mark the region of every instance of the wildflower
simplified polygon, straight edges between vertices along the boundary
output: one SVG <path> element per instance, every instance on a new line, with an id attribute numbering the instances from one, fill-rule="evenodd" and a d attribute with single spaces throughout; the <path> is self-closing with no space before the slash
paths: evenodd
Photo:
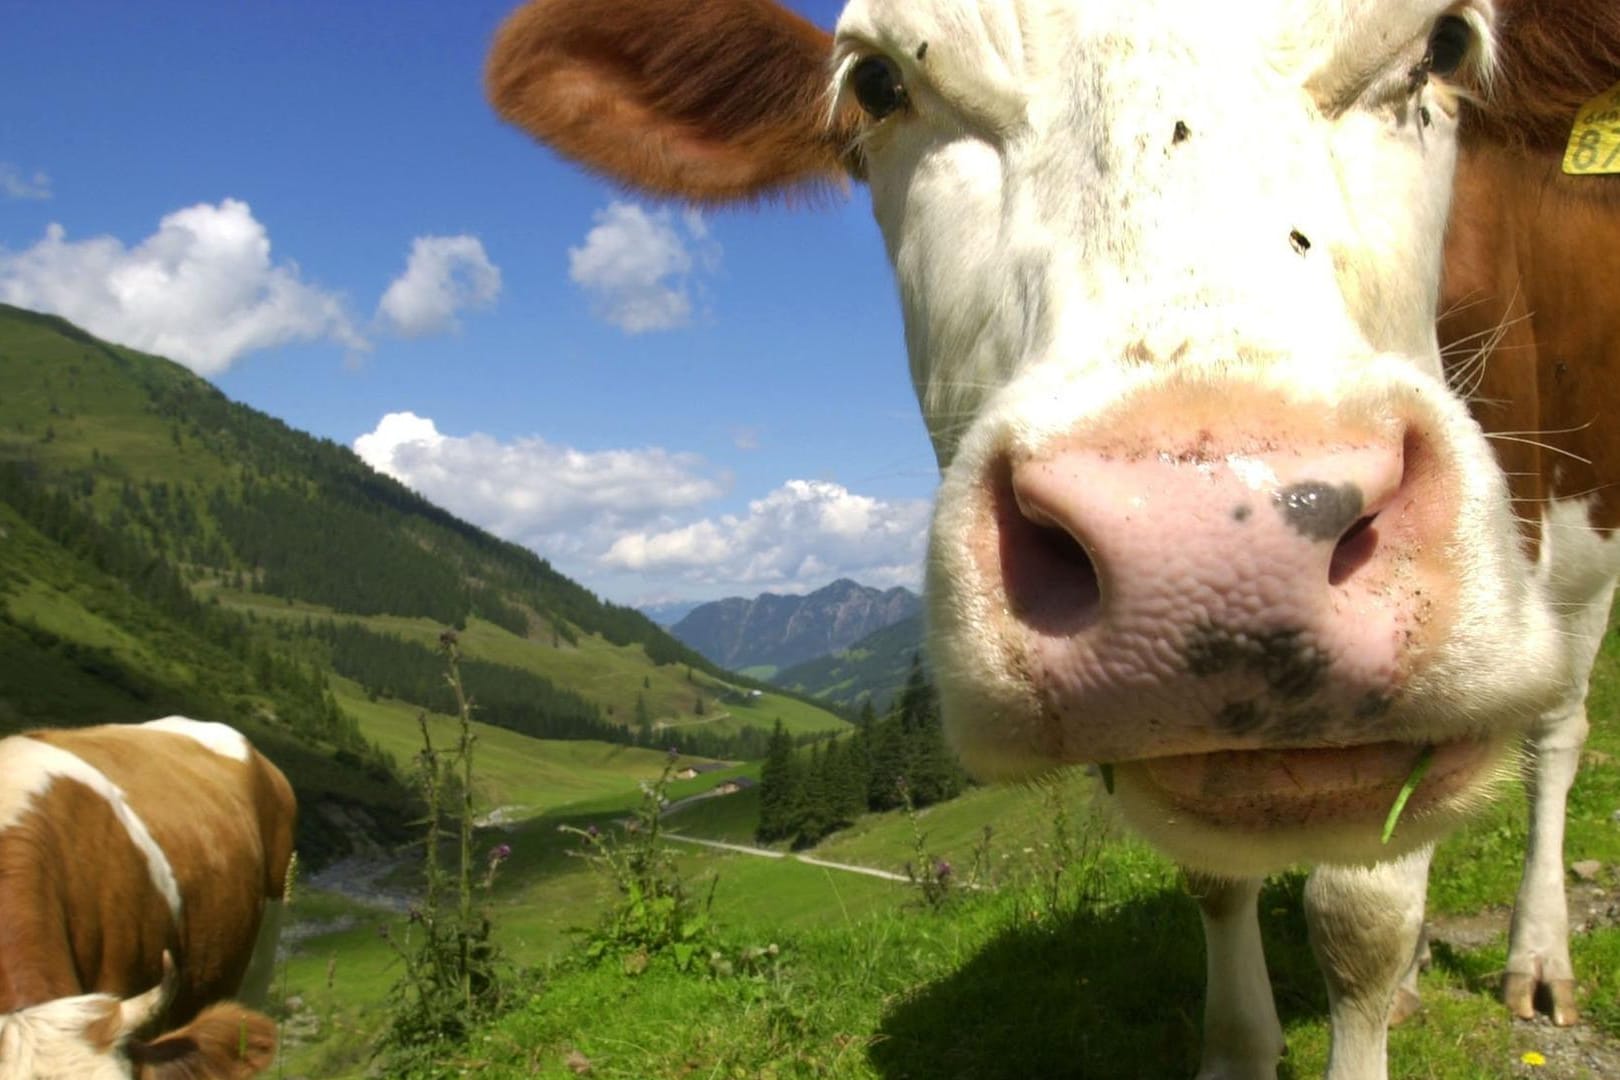
<path id="1" fill-rule="evenodd" d="M 1533 1067 L 1540 1067 L 1545 1066 L 1546 1062 L 1545 1056 L 1539 1052 L 1532 1050 L 1524 1053 L 1520 1059 L 1523 1064 Z"/>
<path id="2" fill-rule="evenodd" d="M 936 879 L 942 882 L 948 880 L 951 876 L 953 872 L 953 868 L 949 862 L 943 859 L 939 859 L 935 864 L 934 871 Z"/>
<path id="3" fill-rule="evenodd" d="M 416 923 L 424 921 L 423 913 L 420 909 L 413 905 L 408 910 L 408 921 L 412 923 Z"/>
<path id="4" fill-rule="evenodd" d="M 591 822 L 588 826 L 586 831 L 590 837 L 594 839 L 600 835 L 600 830 L 597 824 Z"/>
<path id="5" fill-rule="evenodd" d="M 511 847 L 503 842 L 490 851 L 488 858 L 488 866 L 485 878 L 483 882 L 483 888 L 487 891 L 492 888 L 497 869 L 511 854 Z"/>

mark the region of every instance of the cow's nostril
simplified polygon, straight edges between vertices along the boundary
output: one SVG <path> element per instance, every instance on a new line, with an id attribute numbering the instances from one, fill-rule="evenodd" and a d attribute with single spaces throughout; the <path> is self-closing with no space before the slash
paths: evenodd
<path id="1" fill-rule="evenodd" d="M 1060 635 L 1073 634 L 1096 621 L 1101 605 L 1101 585 L 1096 566 L 1082 543 L 1067 529 L 1054 523 L 1038 506 L 1023 506 L 1014 490 L 1010 472 L 1003 472 L 994 484 L 1001 573 L 1009 607 L 1017 618 L 1038 632 Z"/>
<path id="2" fill-rule="evenodd" d="M 1377 550 L 1378 536 L 1374 526 L 1376 515 L 1369 515 L 1360 518 L 1340 537 L 1332 555 L 1329 568 L 1329 583 L 1334 586 L 1340 585 L 1370 561 Z"/>

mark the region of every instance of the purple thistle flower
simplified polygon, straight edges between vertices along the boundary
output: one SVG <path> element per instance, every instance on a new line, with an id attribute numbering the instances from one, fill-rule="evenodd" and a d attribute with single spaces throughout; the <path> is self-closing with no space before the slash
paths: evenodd
<path id="1" fill-rule="evenodd" d="M 490 852 L 489 861 L 493 864 L 501 862 L 510 857 L 512 850 L 510 846 L 504 843 L 497 846 Z"/>
<path id="2" fill-rule="evenodd" d="M 943 859 L 936 861 L 935 872 L 936 879 L 943 881 L 948 879 L 951 876 L 953 869 L 950 863 Z"/>
<path id="3" fill-rule="evenodd" d="M 587 833 L 593 838 L 594 838 L 600 835 L 600 830 L 597 824 L 591 823 L 587 829 Z"/>

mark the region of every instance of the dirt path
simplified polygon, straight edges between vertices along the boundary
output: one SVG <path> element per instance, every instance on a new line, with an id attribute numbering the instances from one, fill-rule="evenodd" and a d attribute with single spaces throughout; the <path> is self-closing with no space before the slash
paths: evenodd
<path id="1" fill-rule="evenodd" d="M 815 866 L 905 883 L 911 880 L 904 875 L 874 868 L 819 859 L 811 856 L 724 842 L 684 836 L 674 833 L 664 832 L 664 838 L 675 841 L 754 856 L 778 859 L 788 859 Z"/>

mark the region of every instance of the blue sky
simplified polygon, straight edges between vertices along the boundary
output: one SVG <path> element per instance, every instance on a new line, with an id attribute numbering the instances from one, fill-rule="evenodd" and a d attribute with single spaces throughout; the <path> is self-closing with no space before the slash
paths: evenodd
<path id="1" fill-rule="evenodd" d="M 0 95 L 0 300 L 59 312 L 105 337 L 178 358 L 243 402 L 346 445 L 468 519 L 536 549 L 565 571 L 618 602 L 804 590 L 845 575 L 877 585 L 915 584 L 935 466 L 908 383 L 895 290 L 863 190 L 814 209 L 764 208 L 695 214 L 638 200 L 576 170 L 495 119 L 480 95 L 484 50 L 511 3 L 48 3 L 0 0 L 0 58 L 9 92 Z M 805 0 L 789 5 L 830 27 L 838 4 Z"/>

